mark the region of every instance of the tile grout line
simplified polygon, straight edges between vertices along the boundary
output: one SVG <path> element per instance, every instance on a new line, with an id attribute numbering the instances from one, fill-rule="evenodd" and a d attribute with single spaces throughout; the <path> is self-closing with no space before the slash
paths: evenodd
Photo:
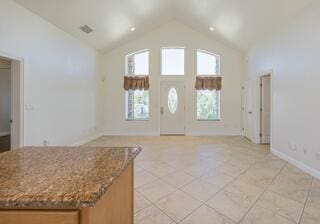
<path id="1" fill-rule="evenodd" d="M 169 216 L 165 213 L 167 212 L 165 212 L 155 204 L 156 202 L 167 196 L 168 195 L 161 197 L 160 199 L 155 202 L 150 201 L 147 197 L 146 199 L 151 203 L 149 205 L 139 211 L 134 214 L 135 215 L 139 213 L 145 209 L 151 206 L 153 206 L 160 210 L 160 211 L 172 221 L 176 224 L 178 223 L 174 221 L 176 220 L 174 220 Z M 170 192 L 172 193 L 176 192 L 178 189 L 176 191 Z M 141 194 L 140 191 L 139 193 Z"/>
<path id="2" fill-rule="evenodd" d="M 203 204 L 200 204 L 200 206 L 191 211 L 188 215 L 178 222 L 177 222 L 167 215 L 162 209 L 158 207 L 155 203 L 166 197 L 170 194 L 174 193 L 178 191 L 180 191 L 185 194 L 201 203 L 202 203 L 202 202 L 195 198 L 191 196 L 182 190 L 183 186 L 184 187 L 193 181 L 197 179 L 200 179 L 195 177 L 191 175 L 189 175 L 193 177 L 194 178 L 190 181 L 177 188 L 176 190 L 168 194 L 167 195 L 160 198 L 154 203 L 155 208 L 156 207 L 172 220 L 177 224 L 182 222 L 185 218 L 192 214 L 193 212 L 200 208 Z"/>
<path id="3" fill-rule="evenodd" d="M 134 214 L 138 213 L 148 207 L 152 204 L 152 202 L 138 191 L 135 189 L 133 190 L 138 192 L 137 193 L 141 195 L 144 199 L 150 203 L 151 204 L 149 204 L 146 206 L 137 211 L 134 211 Z M 136 200 L 135 196 L 134 198 L 134 202 Z"/>
<path id="4" fill-rule="evenodd" d="M 182 190 L 181 189 L 196 179 L 199 179 L 192 176 L 193 178 L 192 180 L 186 183 L 179 187 L 173 186 L 167 183 L 165 183 L 171 186 L 177 188 L 173 191 L 161 197 L 157 200 L 154 202 L 151 201 L 147 198 L 140 192 L 138 190 L 139 194 L 140 194 L 150 202 L 151 204 L 149 205 L 137 212 L 138 213 L 144 209 L 152 205 L 159 209 L 159 210 L 171 220 L 175 223 L 177 224 L 179 222 L 177 222 L 171 218 L 168 214 L 159 207 L 156 204 L 156 203 L 169 195 L 174 193 L 180 190 L 182 193 L 187 194 L 187 195 L 195 200 L 199 201 L 201 203 L 199 200 L 194 198 L 190 196 L 185 192 Z M 201 205 L 192 211 L 188 216 L 194 212 L 196 210 L 202 206 L 202 203 Z M 161 179 L 159 180 L 164 181 L 160 178 L 157 179 Z M 182 221 L 181 219 L 180 223 Z"/>
<path id="5" fill-rule="evenodd" d="M 135 190 L 140 194 L 148 201 L 151 203 L 147 206 L 143 208 L 136 212 L 134 212 L 134 216 L 142 211 L 147 208 L 151 206 L 153 206 L 160 210 L 160 211 L 172 221 L 176 224 L 178 223 L 176 222 L 155 204 L 156 203 L 151 201 L 139 191 L 138 188 L 143 186 L 149 183 L 146 183 L 138 187 L 134 188 L 134 190 Z M 160 179 L 160 181 L 164 181 L 158 177 L 155 176 L 150 172 L 145 169 L 146 168 L 140 167 L 141 168 L 146 172 L 150 174 L 154 177 L 156 178 L 155 181 Z M 176 192 L 179 189 L 175 189 L 177 190 L 173 191 L 166 195 L 158 199 L 156 202 L 167 196 L 172 193 Z"/>
<path id="6" fill-rule="evenodd" d="M 298 223 L 300 224 L 302 220 L 306 206 L 309 198 L 310 193 L 314 180 L 314 178 L 312 178 L 312 180 L 310 184 L 306 199 L 304 205 L 303 209 L 302 210 L 301 214 L 299 218 L 299 222 Z"/>
<path id="7" fill-rule="evenodd" d="M 161 178 L 159 177 L 158 176 L 156 180 L 153 181 L 161 181 L 173 188 L 175 188 L 174 191 L 171 192 L 162 196 L 154 202 L 150 201 L 144 194 L 140 192 L 138 188 L 139 188 L 146 185 L 151 183 L 152 182 L 144 184 L 134 189 L 136 190 L 147 199 L 148 199 L 149 202 L 154 203 L 155 203 L 171 194 L 179 190 L 180 190 L 185 193 L 185 192 L 180 189 L 186 186 L 186 185 L 190 183 L 196 179 L 199 179 L 192 176 L 193 178 L 192 180 L 186 183 L 179 187 L 175 186 L 172 185 L 166 182 Z"/>
<path id="8" fill-rule="evenodd" d="M 285 163 L 285 164 L 278 172 L 274 177 L 271 182 L 265 189 L 261 194 L 255 201 L 245 214 L 243 216 L 238 223 L 239 224 L 240 224 L 252 209 L 262 197 L 268 189 L 273 183 L 275 180 L 280 174 L 288 163 Z M 266 210 L 270 211 L 267 209 L 266 209 Z M 273 214 L 275 213 L 273 212 L 272 212 Z M 287 220 L 289 220 L 288 218 Z"/>
<path id="9" fill-rule="evenodd" d="M 285 199 L 298 203 L 303 205 L 306 203 L 304 202 L 299 201 L 296 199 L 294 199 L 280 193 L 270 189 L 267 190 L 274 194 L 278 195 L 279 197 L 283 197 Z M 308 191 L 307 194 L 308 196 Z"/>
<path id="10" fill-rule="evenodd" d="M 153 206 L 161 211 L 161 213 L 162 213 L 170 219 L 173 223 L 177 224 L 178 223 L 169 216 L 160 208 L 154 203 L 150 202 L 152 203 L 145 208 L 141 210 L 141 211 L 151 206 Z M 139 210 L 138 214 L 140 212 Z"/>
<path id="11" fill-rule="evenodd" d="M 158 199 L 157 201 L 153 202 L 149 201 L 142 193 L 142 195 L 146 200 L 150 202 L 150 205 L 138 211 L 137 213 L 150 206 L 153 205 L 157 208 L 163 213 L 171 220 L 176 224 L 177 222 L 173 220 L 162 210 L 158 207 L 155 203 L 172 193 L 179 191 L 183 192 L 183 193 L 192 198 L 200 202 L 200 206 L 196 208 L 189 214 L 181 220 L 177 223 L 182 223 L 181 222 L 191 215 L 198 209 L 203 205 L 207 206 L 211 209 L 225 217 L 229 219 L 231 219 L 229 217 L 224 215 L 207 205 L 205 204 L 214 197 L 220 192 L 222 191 L 231 184 L 238 179 L 243 174 L 252 167 L 260 161 L 265 158 L 269 156 L 267 154 L 263 156 L 258 158 L 256 162 L 252 163 L 249 167 L 242 172 L 236 177 L 233 177 L 223 172 L 220 172 L 223 174 L 227 176 L 229 176 L 233 178 L 233 180 L 228 183 L 218 191 L 212 196 L 204 202 L 200 201 L 182 190 L 183 186 L 184 187 L 193 181 L 198 180 L 196 179 L 202 180 L 209 184 L 220 188 L 220 187 L 216 185 L 206 181 L 205 180 L 201 178 L 204 174 L 199 177 L 200 176 L 195 176 L 188 173 L 187 174 L 193 177 L 193 179 L 183 185 L 179 187 L 174 186 L 170 184 L 171 186 L 176 188 L 176 190 L 171 192 L 168 194 Z M 158 180 L 166 182 L 162 178 L 164 177 L 159 177 L 155 175 L 147 169 L 143 167 L 140 166 L 141 169 L 146 172 L 150 174 L 157 179 L 154 180 Z M 184 172 L 184 169 L 180 167 L 178 168 L 174 167 L 167 163 L 167 165 L 171 167 L 176 170 L 172 173 L 181 171 Z M 225 161 L 221 161 L 221 163 L 225 163 L 229 161 L 230 159 Z M 146 185 L 147 183 L 140 186 L 139 187 Z M 219 167 L 218 165 L 215 169 Z M 139 191 L 138 192 L 141 194 Z"/>
<path id="12" fill-rule="evenodd" d="M 214 195 L 204 202 L 200 201 L 197 199 L 191 196 L 182 190 L 183 186 L 184 187 L 193 181 L 197 179 L 202 179 L 200 178 L 204 175 L 201 175 L 201 177 L 196 177 L 191 175 L 187 173 L 188 175 L 193 177 L 193 179 L 179 187 L 173 186 L 169 184 L 167 185 L 169 185 L 176 188 L 176 190 L 169 193 L 158 199 L 157 201 L 153 202 L 152 203 L 149 199 L 148 201 L 157 208 L 174 222 L 174 223 L 180 223 L 188 217 L 193 214 L 193 212 L 200 208 L 201 206 L 206 205 L 206 202 L 210 200 L 212 198 L 217 194 L 223 190 L 229 183 L 218 191 Z M 171 194 L 176 192 L 179 191 L 180 191 L 197 201 L 201 203 L 201 204 L 181 220 L 178 222 L 177 222 L 174 220 L 169 216 L 160 208 L 155 203 L 161 200 Z M 207 183 L 214 186 L 219 187 L 215 185 L 207 182 L 205 181 Z M 164 181 L 160 178 L 157 179 L 159 179 L 162 181 Z M 146 208 L 150 206 L 151 205 L 144 207 Z M 147 172 L 150 172 L 146 170 L 144 170 Z M 143 210 L 142 208 L 139 212 Z M 138 191 L 140 194 L 142 193 Z M 180 170 L 183 172 L 185 171 Z M 233 182 L 232 180 L 230 183 Z M 239 177 L 241 175 L 240 173 Z M 248 168 L 249 169 L 251 166 Z M 236 179 L 235 177 L 234 180 Z M 143 194 L 142 195 L 145 197 Z M 253 167 L 253 164 L 252 165 Z M 179 170 L 178 171 L 179 173 Z"/>
<path id="13" fill-rule="evenodd" d="M 238 175 L 238 177 L 232 177 L 234 179 L 228 183 L 222 188 L 212 196 L 200 205 L 197 209 L 198 209 L 204 205 L 209 207 L 209 208 L 214 210 L 216 212 L 224 217 L 225 217 L 233 221 L 235 221 L 229 217 L 225 215 L 220 213 L 220 212 L 206 204 L 209 201 L 216 196 L 216 195 L 224 190 L 232 183 L 235 181 L 243 174 L 249 169 L 255 165 L 258 161 L 249 166 L 248 168 Z M 192 215 L 195 210 L 193 212 L 189 214 L 178 223 L 180 223 L 186 219 L 188 217 Z M 212 184 L 204 180 L 206 182 L 209 184 L 214 185 L 214 186 L 219 187 L 219 186 Z M 223 173 L 225 175 L 231 177 L 231 176 L 228 175 Z M 264 156 L 263 158 L 267 157 L 268 156 Z M 200 180 L 203 175 L 199 178 Z"/>
<path id="14" fill-rule="evenodd" d="M 149 205 L 137 212 L 137 213 L 153 204 L 156 207 L 163 213 L 176 223 L 178 222 L 175 221 L 170 217 L 160 208 L 155 204 L 156 202 L 173 193 L 178 191 L 179 190 L 186 194 L 192 198 L 202 203 L 201 204 L 200 206 L 196 208 L 189 214 L 180 221 L 178 223 L 179 223 L 183 222 L 186 218 L 190 216 L 198 209 L 204 205 L 207 206 L 206 203 L 214 197 L 232 183 L 238 179 L 244 173 L 253 166 L 259 162 L 260 161 L 258 161 L 254 163 L 240 174 L 238 177 L 236 177 L 217 192 L 214 195 L 204 202 L 200 201 L 182 190 L 183 186 L 184 187 L 193 181 L 197 180 L 198 179 L 202 180 L 201 177 L 196 177 L 192 176 L 193 178 L 192 180 L 179 187 L 174 186 L 170 185 L 173 187 L 176 187 L 176 190 L 160 198 L 155 202 L 154 203 L 150 201 L 143 195 L 142 196 L 150 202 L 150 205 Z M 257 204 L 257 202 L 261 197 L 268 189 L 270 186 L 279 175 L 283 169 L 288 165 L 286 163 L 280 170 L 278 174 L 274 177 L 272 181 L 261 194 L 248 211 L 244 216 L 245 217 L 250 210 L 251 210 L 253 206 Z M 209 208 L 222 215 L 230 219 L 230 218 L 222 214 L 209 206 L 208 205 Z M 281 215 L 277 214 L 278 215 L 286 219 L 292 221 L 289 219 Z M 217 186 L 213 184 L 209 183 L 208 184 L 215 186 Z M 161 178 L 157 177 L 158 179 L 163 181 Z M 310 191 L 311 186 L 310 184 L 309 191 Z M 267 210 L 269 210 L 263 207 L 261 207 Z M 239 221 L 241 222 L 243 218 Z M 150 171 L 144 170 L 148 172 Z M 271 211 L 270 211 L 272 213 L 275 213 Z M 312 180 L 311 183 L 312 185 Z M 139 191 L 138 192 L 141 194 Z"/>

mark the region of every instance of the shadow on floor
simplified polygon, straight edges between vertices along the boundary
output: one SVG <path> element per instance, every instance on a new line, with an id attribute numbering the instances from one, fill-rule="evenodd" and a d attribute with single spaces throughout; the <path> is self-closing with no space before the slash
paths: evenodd
<path id="1" fill-rule="evenodd" d="M 10 149 L 10 135 L 6 135 L 8 136 L 1 136 L 0 139 L 0 153 L 7 151 L 11 150 Z"/>

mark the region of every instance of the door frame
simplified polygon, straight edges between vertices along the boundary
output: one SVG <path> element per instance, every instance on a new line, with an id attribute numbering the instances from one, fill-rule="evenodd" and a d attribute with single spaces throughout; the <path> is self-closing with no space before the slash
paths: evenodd
<path id="1" fill-rule="evenodd" d="M 253 106 L 254 100 L 253 94 L 254 92 L 255 84 L 252 79 L 248 79 L 243 81 L 242 86 L 242 106 L 241 110 L 242 114 L 242 135 L 251 141 L 253 141 L 254 137 L 254 129 L 253 131 L 254 123 L 253 113 L 254 109 L 254 104 Z M 248 95 L 249 94 L 251 94 L 251 102 L 249 102 Z M 249 103 L 251 104 L 251 108 L 247 108 Z M 251 122 L 249 122 L 249 119 L 251 119 Z M 247 87 L 251 86 L 250 87 L 250 88 Z"/>
<path id="2" fill-rule="evenodd" d="M 186 134 L 186 87 L 186 81 L 184 75 L 182 78 L 182 75 L 178 75 L 164 76 L 162 75 L 160 79 L 159 86 L 159 96 L 160 101 L 158 110 L 159 112 L 159 132 L 160 136 L 185 136 Z M 167 81 L 178 82 L 183 82 L 184 86 L 184 111 L 183 109 L 184 117 L 184 133 L 179 135 L 175 134 L 172 135 L 168 134 L 161 134 L 161 116 L 162 118 L 161 111 L 161 106 L 162 99 L 161 88 L 162 82 L 169 82 Z"/>
<path id="3" fill-rule="evenodd" d="M 261 109 L 262 101 L 262 88 L 261 84 L 262 82 L 262 78 L 266 76 L 270 76 L 270 145 L 272 144 L 273 116 L 273 70 L 271 69 L 260 74 L 258 78 L 258 87 L 257 89 L 258 93 L 257 97 L 258 99 L 257 108 L 256 108 L 258 112 L 257 115 L 257 132 L 258 130 L 257 136 L 259 136 L 258 144 L 263 144 L 262 137 L 262 113 Z"/>
<path id="4" fill-rule="evenodd" d="M 11 61 L 11 119 L 17 122 L 17 128 L 16 133 L 11 133 L 13 132 L 12 123 L 10 128 L 11 136 L 11 150 L 19 148 L 24 146 L 24 59 L 21 57 L 6 53 L 0 51 L 0 57 Z M 16 106 L 13 97 L 15 95 L 17 95 L 17 101 Z M 13 139 L 18 135 L 17 139 Z M 15 146 L 13 142 L 17 142 Z M 18 111 L 18 114 L 13 112 Z"/>

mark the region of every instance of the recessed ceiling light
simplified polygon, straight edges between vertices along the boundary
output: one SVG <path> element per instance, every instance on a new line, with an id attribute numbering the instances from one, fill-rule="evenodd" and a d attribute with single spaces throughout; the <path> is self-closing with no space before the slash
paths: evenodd
<path id="1" fill-rule="evenodd" d="M 132 32 L 136 30 L 136 28 L 135 27 L 131 27 L 131 29 L 130 29 Z"/>
<path id="2" fill-rule="evenodd" d="M 213 27 L 208 28 L 211 30 L 209 31 L 215 31 L 215 28 Z"/>

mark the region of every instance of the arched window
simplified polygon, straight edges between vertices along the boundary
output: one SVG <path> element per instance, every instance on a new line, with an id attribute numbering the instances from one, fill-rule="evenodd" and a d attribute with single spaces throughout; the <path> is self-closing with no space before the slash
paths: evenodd
<path id="1" fill-rule="evenodd" d="M 197 90 L 197 120 L 220 120 L 220 91 L 214 90 Z M 219 55 L 214 54 L 207 51 L 201 50 L 197 50 L 197 75 L 212 76 L 220 75 L 220 59 Z"/>
<path id="2" fill-rule="evenodd" d="M 144 90 L 130 90 L 126 92 L 126 120 L 149 120 L 149 92 Z M 128 76 L 145 75 L 149 75 L 149 50 L 143 50 L 127 55 L 126 58 L 126 75 Z"/>
<path id="3" fill-rule="evenodd" d="M 219 55 L 214 54 L 207 51 L 201 50 L 197 50 L 197 75 L 219 75 L 220 71 L 220 59 Z"/>

